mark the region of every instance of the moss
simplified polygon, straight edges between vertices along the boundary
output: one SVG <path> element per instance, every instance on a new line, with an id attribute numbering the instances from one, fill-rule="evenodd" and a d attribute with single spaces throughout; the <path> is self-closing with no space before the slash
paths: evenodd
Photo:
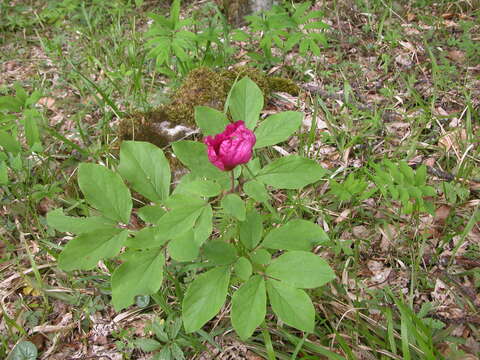
<path id="1" fill-rule="evenodd" d="M 168 121 L 168 118 L 162 106 L 149 112 L 136 112 L 121 120 L 119 126 L 119 136 L 121 140 L 132 140 L 132 139 L 149 142 L 161 147 L 168 145 L 168 139 L 162 136 L 158 133 L 156 124 L 160 124 L 164 121 Z"/>
<path id="2" fill-rule="evenodd" d="M 172 123 L 194 126 L 194 106 L 208 106 L 223 111 L 223 107 L 228 91 L 225 81 L 221 73 L 213 71 L 211 68 L 201 67 L 190 72 L 185 79 L 180 88 L 173 93 L 171 103 L 165 106 L 165 110 L 166 114 Z"/>
<path id="3" fill-rule="evenodd" d="M 298 96 L 300 91 L 300 89 L 298 85 L 297 85 L 291 80 L 287 78 L 277 77 L 270 77 L 268 78 L 267 78 L 270 90 L 273 92 L 285 92 L 290 94 L 294 96 Z"/>
<path id="4" fill-rule="evenodd" d="M 137 112 L 121 120 L 119 128 L 120 140 L 137 140 L 150 142 L 158 146 L 163 147 L 174 141 L 187 135 L 195 129 L 194 110 L 195 106 L 208 106 L 223 111 L 226 99 L 230 90 L 236 79 L 240 79 L 247 76 L 259 86 L 267 100 L 274 91 L 288 92 L 293 95 L 298 95 L 299 87 L 289 79 L 277 77 L 269 77 L 257 69 L 246 67 L 240 67 L 229 70 L 216 71 L 205 67 L 200 67 L 190 72 L 178 89 L 171 94 L 171 102 L 148 112 Z M 178 126 L 178 131 L 173 133 L 167 129 Z"/>

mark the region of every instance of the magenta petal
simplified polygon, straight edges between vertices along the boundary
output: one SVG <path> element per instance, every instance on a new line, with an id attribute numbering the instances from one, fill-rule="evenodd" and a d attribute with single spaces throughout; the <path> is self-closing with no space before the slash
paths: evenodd
<path id="1" fill-rule="evenodd" d="M 213 138 L 209 136 L 204 139 L 204 142 L 207 146 L 207 152 L 210 162 L 218 168 L 224 171 L 230 171 L 238 165 L 247 163 L 252 158 L 252 150 L 256 140 L 254 133 L 250 130 L 246 128 L 243 121 L 237 121 L 237 122 L 227 125 L 224 131 Z"/>

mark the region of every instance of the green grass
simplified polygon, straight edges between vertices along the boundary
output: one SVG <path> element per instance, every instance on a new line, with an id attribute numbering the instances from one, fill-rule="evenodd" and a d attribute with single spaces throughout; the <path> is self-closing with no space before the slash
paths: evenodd
<path id="1" fill-rule="evenodd" d="M 358 0 L 354 2 L 331 1 L 319 7 L 334 29 L 327 33 L 329 43 L 320 56 L 282 65 L 275 74 L 288 74 L 299 83 L 315 80 L 323 92 L 312 92 L 295 104 L 320 119 L 311 130 L 300 133 L 298 145 L 284 145 L 285 150 L 311 156 L 331 171 L 328 178 L 313 188 L 275 193 L 274 207 L 281 218 L 294 216 L 314 220 L 327 231 L 333 243 L 317 249 L 337 272 L 334 283 L 315 291 L 317 322 L 314 334 L 305 335 L 268 317 L 260 332 L 242 345 L 222 315 L 194 335 L 180 331 L 175 341 L 188 358 L 231 352 L 239 357 L 246 349 L 268 359 L 457 359 L 478 355 L 474 342 L 480 341 L 478 311 L 480 211 L 478 203 L 480 170 L 478 82 L 480 18 L 475 2 L 418 0 L 406 2 Z M 90 272 L 65 273 L 57 268 L 56 258 L 69 237 L 46 227 L 45 212 L 62 206 L 69 215 L 86 215 L 89 211 L 76 184 L 76 166 L 81 162 L 100 162 L 114 167 L 117 163 L 119 143 L 116 130 L 120 119 L 135 111 L 146 111 L 166 101 L 167 88 L 183 79 L 170 81 L 159 73 L 147 53 L 144 36 L 150 11 L 166 14 L 168 6 L 149 1 L 139 2 L 120 0 L 111 2 L 66 0 L 62 1 L 30 0 L 13 5 L 6 1 L 0 4 L 2 67 L 0 95 L 15 95 L 15 80 L 30 94 L 36 89 L 53 101 L 52 105 L 40 107 L 43 150 L 33 155 L 23 148 L 19 159 L 1 158 L 19 166 L 9 171 L 10 183 L 0 187 L 1 228 L 0 235 L 0 358 L 5 358 L 19 340 L 34 341 L 40 354 L 61 354 L 69 340 L 98 341 L 84 335 L 106 323 L 114 325 L 106 338 L 110 353 L 121 352 L 124 359 L 135 359 L 145 354 L 137 339 L 152 337 L 154 321 L 171 321 L 180 315 L 182 291 L 191 279 L 193 268 L 181 275 L 172 264 L 161 291 L 144 307 L 141 303 L 117 315 L 110 305 L 109 275 L 116 264 L 110 261 Z M 437 191 L 429 200 L 435 212 L 404 213 L 398 199 L 380 190 L 362 197 L 373 185 L 375 165 L 384 160 L 430 165 L 426 183 Z M 182 5 L 182 12 L 199 10 L 196 2 Z M 454 176 L 453 180 L 434 175 L 437 169 Z M 44 326 L 60 324 L 64 329 L 48 332 Z M 72 317 L 63 325 L 61 320 L 71 313 Z M 245 55 L 231 62 L 248 60 Z M 267 156 L 276 157 L 274 149 Z"/>

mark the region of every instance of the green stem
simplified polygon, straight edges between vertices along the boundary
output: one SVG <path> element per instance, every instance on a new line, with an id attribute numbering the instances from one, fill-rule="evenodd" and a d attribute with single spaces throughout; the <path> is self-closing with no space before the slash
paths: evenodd
<path id="1" fill-rule="evenodd" d="M 265 322 L 263 322 L 262 327 L 262 333 L 264 340 L 268 358 L 270 360 L 276 360 L 275 352 L 273 346 L 272 342 L 267 326 Z"/>
<path id="2" fill-rule="evenodd" d="M 234 193 L 235 191 L 235 183 L 234 172 L 235 171 L 231 170 L 231 188 L 230 193 Z"/>

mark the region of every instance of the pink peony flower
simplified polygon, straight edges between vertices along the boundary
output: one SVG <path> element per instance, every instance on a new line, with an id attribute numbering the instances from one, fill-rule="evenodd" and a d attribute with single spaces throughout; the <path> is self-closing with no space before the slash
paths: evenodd
<path id="1" fill-rule="evenodd" d="M 214 137 L 208 136 L 204 139 L 204 143 L 207 145 L 208 151 L 208 157 L 211 163 L 221 170 L 224 171 L 229 171 L 233 169 L 238 165 L 247 163 L 252 158 L 252 149 L 256 142 L 256 138 L 253 132 L 244 126 L 246 125 L 241 120 L 234 123 L 227 125 L 224 131 Z"/>

